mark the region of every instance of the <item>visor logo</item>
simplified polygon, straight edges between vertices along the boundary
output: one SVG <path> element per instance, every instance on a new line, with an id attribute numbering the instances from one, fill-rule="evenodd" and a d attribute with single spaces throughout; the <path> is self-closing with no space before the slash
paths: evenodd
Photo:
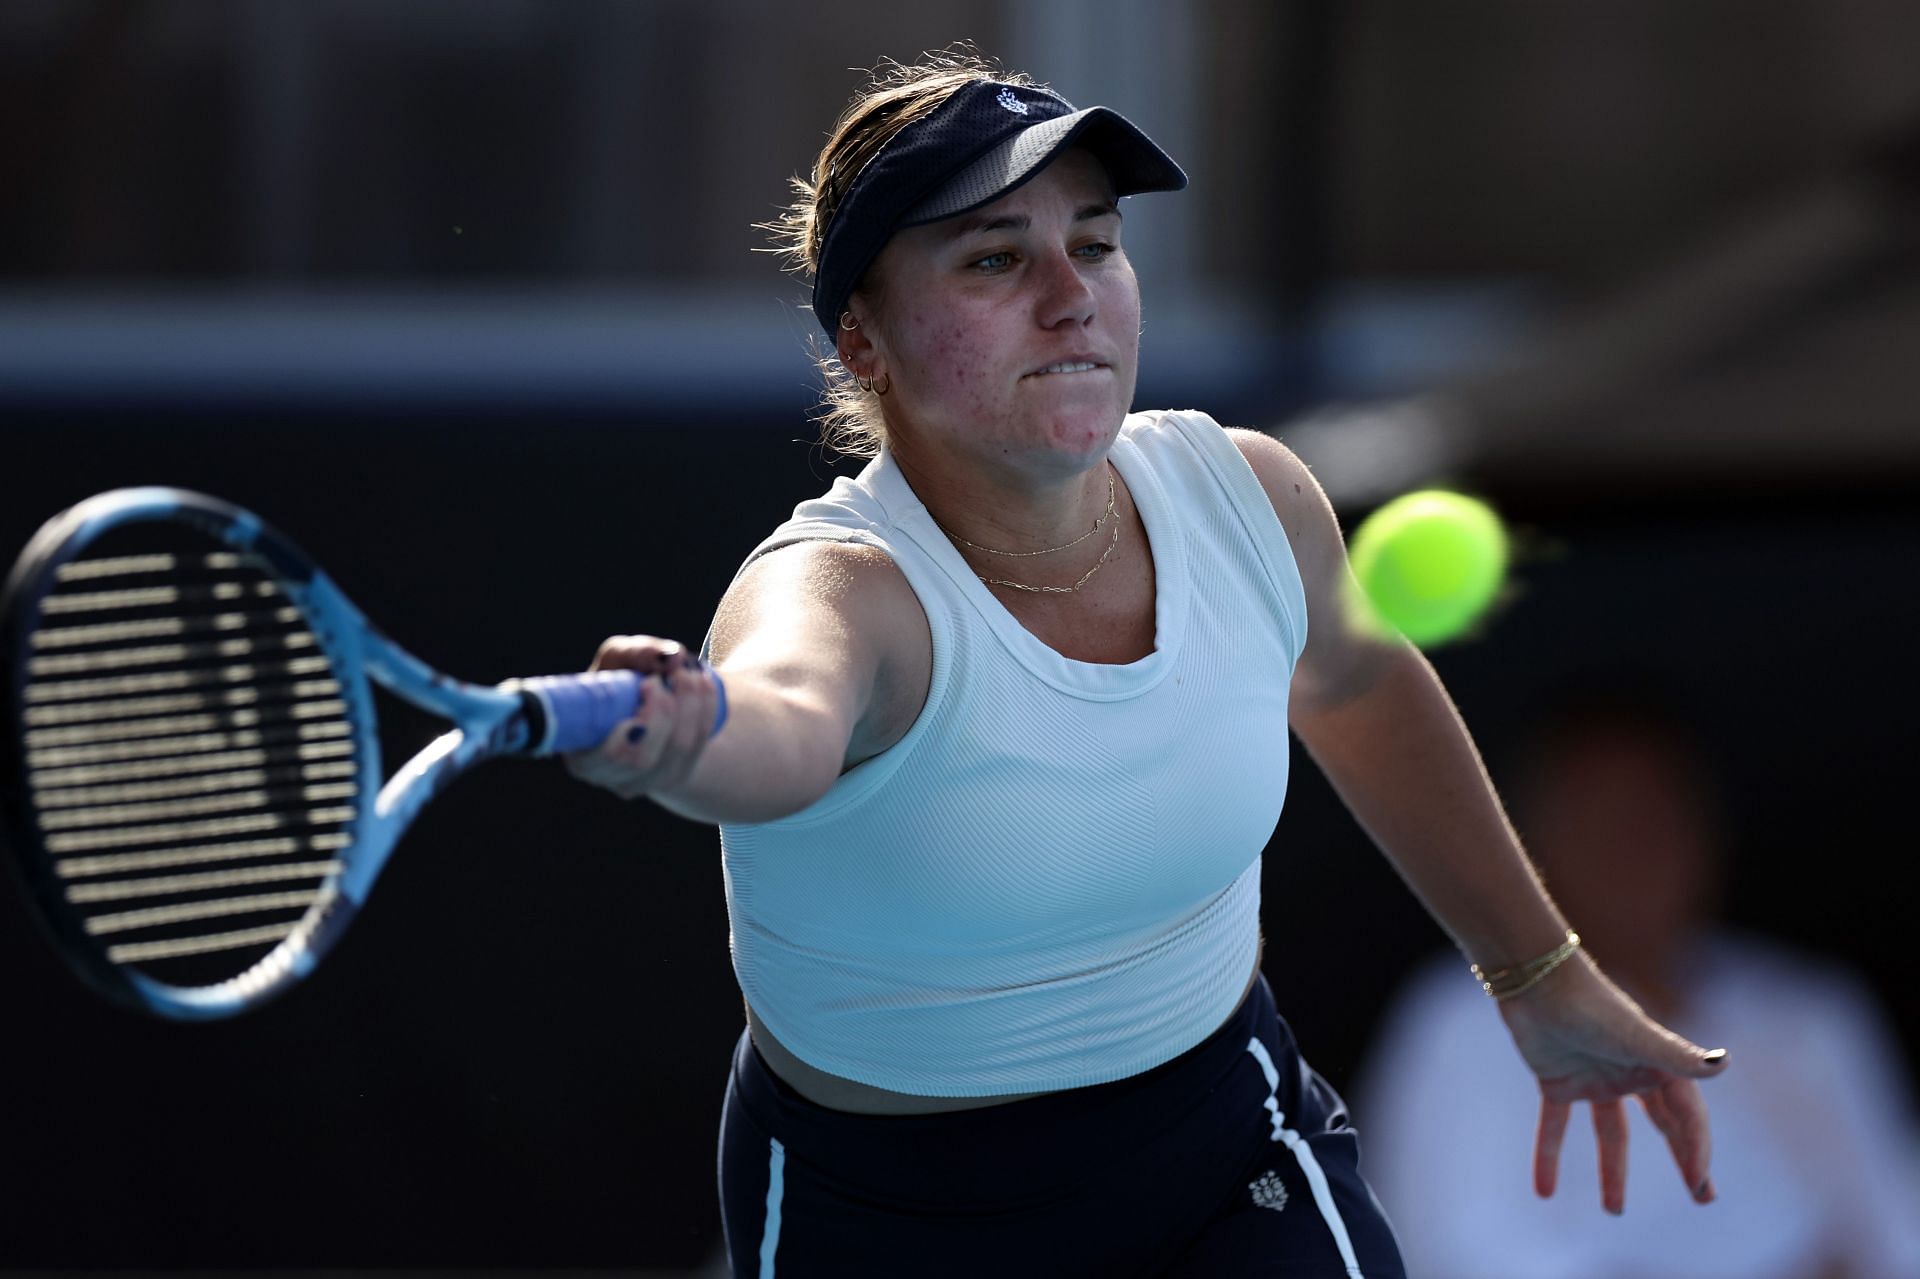
<path id="1" fill-rule="evenodd" d="M 1010 112 L 1024 116 L 1030 113 L 1029 105 L 1021 101 L 1014 94 L 1010 88 L 1002 88 L 996 99 L 999 105 Z"/>

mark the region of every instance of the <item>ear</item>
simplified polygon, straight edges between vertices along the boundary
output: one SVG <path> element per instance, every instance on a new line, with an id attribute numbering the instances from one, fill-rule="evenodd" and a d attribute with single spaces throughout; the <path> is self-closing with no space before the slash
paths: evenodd
<path id="1" fill-rule="evenodd" d="M 836 353 L 842 366 L 855 376 L 867 378 L 878 377 L 886 371 L 884 356 L 873 338 L 870 327 L 874 317 L 873 310 L 857 297 L 850 299 L 836 326 Z"/>

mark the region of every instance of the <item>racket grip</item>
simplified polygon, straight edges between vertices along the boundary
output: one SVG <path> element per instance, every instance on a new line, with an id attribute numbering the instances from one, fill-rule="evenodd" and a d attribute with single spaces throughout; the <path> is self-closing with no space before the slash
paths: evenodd
<path id="1" fill-rule="evenodd" d="M 599 746 L 616 725 L 633 716 L 640 705 L 642 676 L 632 670 L 612 670 L 581 674 L 527 678 L 512 682 L 514 687 L 529 703 L 529 717 L 535 728 L 527 752 L 542 755 L 587 750 Z M 717 672 L 709 671 L 719 699 L 712 734 L 717 734 L 726 722 L 728 711 L 725 689 Z"/>

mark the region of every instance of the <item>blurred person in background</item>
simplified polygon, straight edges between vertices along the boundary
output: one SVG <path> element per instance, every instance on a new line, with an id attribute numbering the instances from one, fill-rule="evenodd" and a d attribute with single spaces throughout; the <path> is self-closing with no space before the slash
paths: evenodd
<path id="1" fill-rule="evenodd" d="M 1716 1086 L 1713 1138 L 1720 1201 L 1705 1215 L 1653 1171 L 1665 1145 L 1636 1106 L 1628 1156 L 1635 1199 L 1626 1221 L 1582 1211 L 1575 1201 L 1538 1199 L 1515 1166 L 1530 1137 L 1510 1098 L 1530 1077 L 1484 1000 L 1460 988 L 1454 963 L 1439 957 L 1411 980 L 1383 1023 L 1354 1093 L 1366 1125 L 1368 1173 L 1396 1225 L 1411 1274 L 1436 1279 L 1920 1279 L 1920 1140 L 1898 1050 L 1873 999 L 1853 975 L 1758 937 L 1740 935 L 1712 922 L 1727 868 L 1727 826 L 1708 759 L 1690 733 L 1624 680 L 1618 696 L 1565 700 L 1519 757 L 1513 796 L 1517 826 L 1558 901 L 1612 977 L 1657 1019 L 1689 1036 L 1730 1043 L 1742 1064 Z M 1594 1161 L 1593 1142 L 1576 1131 L 1562 1153 L 1572 1167 Z"/>

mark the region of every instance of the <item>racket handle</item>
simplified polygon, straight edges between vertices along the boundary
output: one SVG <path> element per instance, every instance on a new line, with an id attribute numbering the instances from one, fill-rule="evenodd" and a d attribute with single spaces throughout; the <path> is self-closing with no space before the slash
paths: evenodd
<path id="1" fill-rule="evenodd" d="M 617 724 L 632 717 L 640 705 L 642 676 L 631 670 L 612 670 L 584 674 L 537 677 L 512 681 L 509 686 L 519 692 L 528 703 L 531 731 L 528 754 L 545 755 L 592 749 L 600 744 Z M 719 699 L 712 734 L 717 734 L 727 721 L 728 709 L 725 688 L 716 672 L 709 671 Z"/>

